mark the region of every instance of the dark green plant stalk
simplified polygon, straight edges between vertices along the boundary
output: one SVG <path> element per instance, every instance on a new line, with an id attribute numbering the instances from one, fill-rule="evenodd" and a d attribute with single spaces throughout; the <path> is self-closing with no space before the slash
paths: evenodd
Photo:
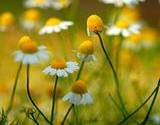
<path id="1" fill-rule="evenodd" d="M 117 49 L 115 57 L 115 66 L 118 73 L 119 65 L 119 60 L 120 54 L 122 47 L 123 41 L 123 37 L 124 36 L 120 35 L 120 39 Z"/>
<path id="2" fill-rule="evenodd" d="M 74 104 L 71 104 L 71 105 L 68 109 L 62 121 L 61 125 L 65 125 L 64 124 L 72 108 L 74 108 Z"/>
<path id="3" fill-rule="evenodd" d="M 51 115 L 51 119 L 50 120 L 51 124 L 53 124 L 54 116 L 55 103 L 56 99 L 56 92 L 58 80 L 58 76 L 56 75 L 54 89 L 53 90 L 52 103 Z"/>
<path id="4" fill-rule="evenodd" d="M 143 122 L 142 121 L 142 125 L 145 125 L 147 122 L 149 118 L 151 111 L 152 110 L 157 97 L 159 91 L 160 81 L 159 79 L 156 91 L 153 99 L 149 109 Z"/>
<path id="5" fill-rule="evenodd" d="M 117 95 L 119 99 L 121 106 L 123 110 L 123 114 L 127 113 L 127 111 L 124 104 L 122 97 L 120 92 L 119 81 L 117 74 L 117 73 L 110 58 L 107 51 L 106 50 L 104 46 L 103 41 L 100 34 L 98 32 L 96 33 L 99 39 L 101 45 L 101 49 L 102 48 L 104 53 L 107 60 L 108 61 L 113 73 L 116 86 L 116 89 Z"/>
<path id="6" fill-rule="evenodd" d="M 118 125 L 122 125 L 124 123 L 131 117 L 136 113 L 147 103 L 157 90 L 157 87 L 156 87 L 147 99 L 137 108 L 124 119 L 117 124 Z"/>
<path id="7" fill-rule="evenodd" d="M 16 76 L 13 87 L 11 96 L 10 101 L 8 107 L 6 111 L 6 115 L 7 114 L 11 111 L 13 104 L 16 90 L 19 76 L 20 74 L 20 72 L 22 68 L 22 62 L 21 62 L 17 71 Z"/>
<path id="8" fill-rule="evenodd" d="M 42 116 L 45 120 L 46 122 L 52 125 L 48 119 L 44 114 L 38 107 L 36 104 L 33 100 L 30 92 L 29 85 L 29 72 L 30 66 L 31 65 L 27 64 L 27 92 L 29 99 L 30 100 L 32 104 L 36 109 Z"/>
<path id="9" fill-rule="evenodd" d="M 79 80 L 80 76 L 84 66 L 85 62 L 84 59 L 81 63 L 80 68 L 77 75 L 76 80 L 76 81 Z"/>

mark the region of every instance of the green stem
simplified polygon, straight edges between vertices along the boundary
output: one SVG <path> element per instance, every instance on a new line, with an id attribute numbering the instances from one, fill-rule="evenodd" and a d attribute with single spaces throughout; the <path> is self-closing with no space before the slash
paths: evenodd
<path id="1" fill-rule="evenodd" d="M 81 73 L 85 63 L 85 61 L 83 60 L 80 66 L 80 68 L 77 75 L 76 80 L 77 81 L 80 77 Z"/>
<path id="2" fill-rule="evenodd" d="M 30 92 L 29 85 L 29 72 L 30 66 L 31 65 L 27 64 L 27 93 L 30 100 L 32 104 L 42 116 L 46 121 L 46 122 L 50 124 L 50 122 L 40 109 L 38 107 L 33 100 Z"/>
<path id="3" fill-rule="evenodd" d="M 50 120 L 51 124 L 53 124 L 54 116 L 55 103 L 56 99 L 55 101 L 56 97 L 56 92 L 58 80 L 58 76 L 56 75 L 54 88 L 53 93 L 52 99 L 52 103 L 51 116 L 51 122 Z"/>
<path id="4" fill-rule="evenodd" d="M 67 111 L 65 115 L 61 124 L 61 125 L 65 125 L 64 124 L 71 110 L 74 106 L 74 104 L 72 104 Z"/>
<path id="5" fill-rule="evenodd" d="M 22 68 L 22 62 L 21 62 L 17 71 L 15 81 L 13 87 L 11 96 L 10 101 L 8 107 L 6 111 L 6 115 L 7 114 L 11 111 L 13 104 L 14 99 L 17 86 L 18 80 L 20 73 L 20 72 Z"/>
<path id="6" fill-rule="evenodd" d="M 115 58 L 115 66 L 118 73 L 119 65 L 119 58 L 122 47 L 123 41 L 123 36 L 120 35 L 120 39 L 116 53 Z"/>
<path id="7" fill-rule="evenodd" d="M 142 125 L 145 125 L 146 124 L 148 120 L 153 107 L 157 97 L 159 91 L 160 81 L 160 79 L 157 86 L 156 92 L 153 99 L 149 109 L 145 118 L 143 122 L 142 121 Z"/>
<path id="8" fill-rule="evenodd" d="M 157 90 L 157 87 L 156 87 L 147 99 L 136 109 L 123 120 L 118 123 L 117 125 L 122 125 L 124 123 L 131 117 L 136 113 L 147 103 Z"/>
<path id="9" fill-rule="evenodd" d="M 99 33 L 97 31 L 96 35 L 97 34 L 102 48 L 104 53 L 107 60 L 108 61 L 113 73 L 115 81 L 116 87 L 117 96 L 118 96 L 121 106 L 123 110 L 123 114 L 125 118 L 125 114 L 127 111 L 124 104 L 123 100 L 121 96 L 119 84 L 119 80 L 117 74 L 117 73 L 110 58 L 107 51 L 106 50 L 104 46 L 103 41 Z"/>

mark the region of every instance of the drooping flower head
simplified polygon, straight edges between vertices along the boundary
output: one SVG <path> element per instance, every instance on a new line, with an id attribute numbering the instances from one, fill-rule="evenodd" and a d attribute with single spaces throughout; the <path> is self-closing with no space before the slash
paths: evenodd
<path id="1" fill-rule="evenodd" d="M 24 13 L 24 15 L 22 21 L 22 25 L 25 29 L 30 30 L 35 29 L 33 28 L 38 28 L 39 24 L 40 16 L 40 12 L 38 10 L 34 9 L 28 9 L 30 10 L 26 10 Z"/>
<path id="2" fill-rule="evenodd" d="M 22 36 L 24 37 L 20 38 L 19 42 L 18 46 L 19 44 L 19 50 L 14 53 L 15 57 L 15 61 L 22 62 L 24 64 L 32 64 L 39 63 L 43 60 L 45 60 L 49 58 L 49 52 L 47 51 L 45 46 L 37 46 L 37 43 L 32 40 L 29 36 Z"/>
<path id="3" fill-rule="evenodd" d="M 8 12 L 5 12 L 1 14 L 0 17 L 0 31 L 4 31 L 9 29 L 10 28 L 14 25 L 15 19 L 12 13 Z"/>
<path id="4" fill-rule="evenodd" d="M 68 101 L 72 104 L 76 105 L 85 104 L 90 104 L 94 101 L 93 100 L 91 96 L 88 92 L 87 87 L 84 81 L 80 80 L 77 81 L 73 84 L 71 88 L 71 92 L 70 92 L 63 97 L 63 101 Z"/>
<path id="5" fill-rule="evenodd" d="M 96 59 L 96 57 L 94 55 L 94 46 L 92 41 L 88 40 L 87 40 L 83 42 L 82 42 L 78 48 L 78 50 L 77 57 L 82 60 L 87 61 L 95 61 Z"/>
<path id="6" fill-rule="evenodd" d="M 43 70 L 44 73 L 52 76 L 57 75 L 55 76 L 62 77 L 67 77 L 69 73 L 73 73 L 75 71 L 79 69 L 78 63 L 69 61 L 67 62 L 63 59 L 54 59 L 50 65 L 51 66 L 49 66 Z"/>
<path id="7" fill-rule="evenodd" d="M 95 33 L 102 32 L 104 25 L 103 24 L 103 20 L 101 19 L 102 18 L 97 15 L 92 15 L 88 17 L 87 22 L 87 32 L 89 36 L 91 32 L 92 33 Z"/>
<path id="8" fill-rule="evenodd" d="M 73 22 L 69 21 L 63 21 L 58 18 L 52 17 L 53 18 L 49 18 L 46 22 L 45 26 L 40 30 L 39 34 L 47 34 L 45 33 L 50 34 L 55 32 L 59 32 L 63 30 L 67 30 L 69 26 L 73 25 Z"/>

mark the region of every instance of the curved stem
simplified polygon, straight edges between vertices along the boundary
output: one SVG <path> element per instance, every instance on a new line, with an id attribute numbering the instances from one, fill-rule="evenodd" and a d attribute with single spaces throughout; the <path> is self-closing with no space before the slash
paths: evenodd
<path id="1" fill-rule="evenodd" d="M 56 100 L 55 99 L 56 95 L 56 91 L 58 79 L 58 76 L 56 75 L 54 88 L 53 92 L 52 103 L 51 116 L 51 122 L 50 120 L 51 124 L 53 123 L 54 115 L 55 102 Z"/>
<path id="2" fill-rule="evenodd" d="M 16 76 L 13 87 L 11 96 L 10 101 L 8 107 L 6 111 L 6 115 L 7 114 L 11 111 L 13 104 L 14 99 L 17 86 L 18 80 L 20 73 L 20 72 L 22 68 L 22 62 L 21 62 L 17 71 Z"/>
<path id="3" fill-rule="evenodd" d="M 159 90 L 160 80 L 159 81 L 157 87 L 156 92 L 153 99 L 149 109 L 145 118 L 143 122 L 142 121 L 142 125 L 145 125 L 147 122 L 150 115 L 152 109 L 156 100 Z"/>
<path id="4" fill-rule="evenodd" d="M 80 66 L 80 68 L 77 75 L 76 80 L 77 81 L 80 77 L 81 73 L 85 63 L 85 61 L 83 60 Z"/>
<path id="5" fill-rule="evenodd" d="M 27 64 L 27 93 L 30 100 L 32 104 L 42 116 L 46 121 L 46 122 L 50 124 L 50 122 L 40 109 L 38 107 L 33 100 L 31 96 L 30 90 L 29 87 L 29 72 L 30 66 L 31 65 Z"/>
<path id="6" fill-rule="evenodd" d="M 65 125 L 64 124 L 71 110 L 74 106 L 74 104 L 72 104 L 67 111 L 65 115 L 61 124 L 61 125 Z"/>
<path id="7" fill-rule="evenodd" d="M 116 87 L 117 96 L 118 96 L 121 106 L 123 110 L 123 114 L 125 118 L 125 114 L 127 111 L 124 104 L 123 100 L 121 96 L 119 84 L 119 80 L 117 74 L 117 73 L 110 58 L 107 51 L 106 50 L 104 46 L 103 41 L 99 33 L 97 31 L 96 35 L 97 34 L 102 48 L 104 53 L 107 60 L 108 61 L 113 73 L 115 81 Z"/>
<path id="8" fill-rule="evenodd" d="M 117 125 L 121 125 L 126 122 L 129 118 L 139 111 L 150 99 L 157 90 L 157 87 L 156 87 L 147 99 L 136 109 L 123 120 L 118 123 Z"/>

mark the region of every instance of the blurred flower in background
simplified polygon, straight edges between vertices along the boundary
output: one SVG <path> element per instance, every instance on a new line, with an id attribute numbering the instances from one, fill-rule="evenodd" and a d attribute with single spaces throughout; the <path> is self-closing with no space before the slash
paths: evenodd
<path id="1" fill-rule="evenodd" d="M 51 5 L 52 7 L 53 8 L 57 10 L 59 10 L 65 8 L 66 8 L 71 4 L 72 0 L 53 0 Z"/>
<path id="2" fill-rule="evenodd" d="M 25 7 L 30 8 L 34 7 L 45 8 L 49 8 L 51 4 L 52 0 L 25 0 L 24 5 Z"/>

